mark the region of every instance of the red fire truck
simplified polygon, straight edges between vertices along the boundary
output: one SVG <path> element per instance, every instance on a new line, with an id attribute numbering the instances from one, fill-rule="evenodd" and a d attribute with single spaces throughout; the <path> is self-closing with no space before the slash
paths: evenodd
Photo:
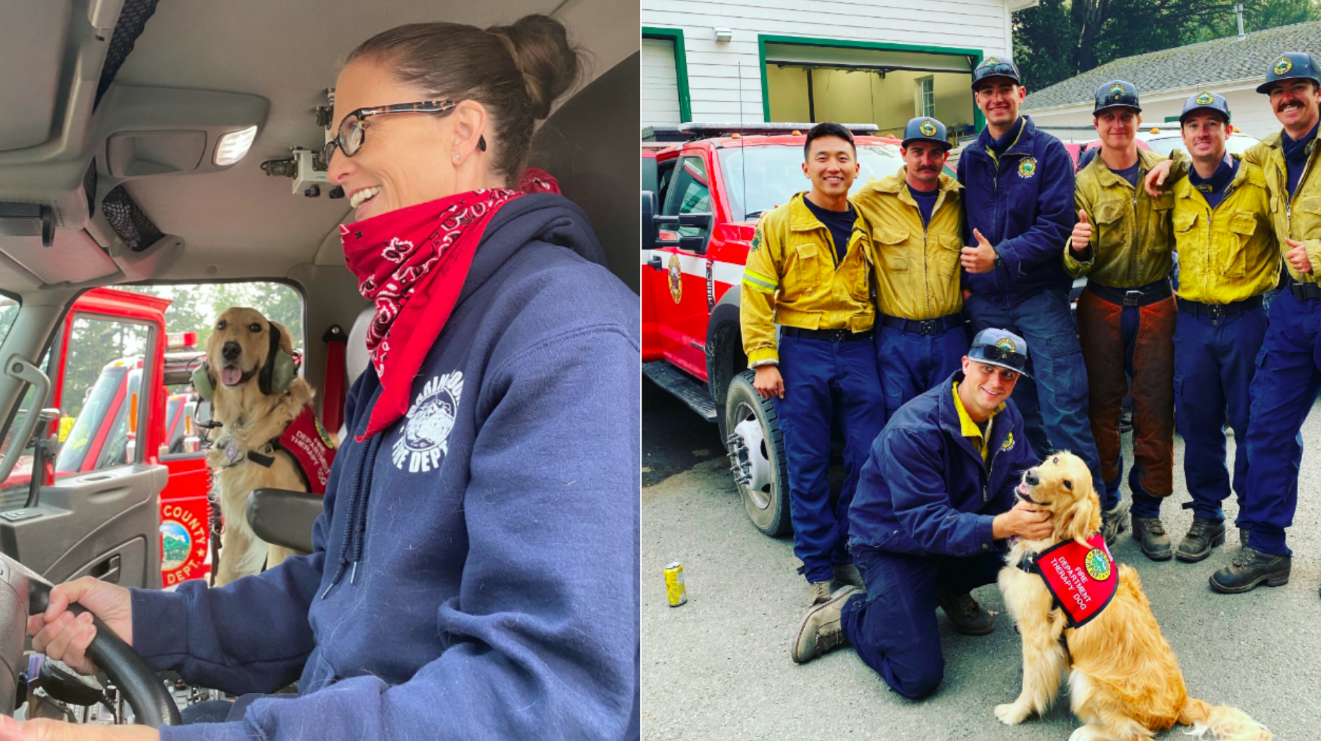
<path id="1" fill-rule="evenodd" d="M 66 367 L 75 322 L 87 316 L 150 325 L 166 343 L 148 343 L 145 354 L 118 359 L 104 365 L 94 383 L 88 388 L 77 416 L 60 416 L 57 424 L 49 424 L 38 449 L 16 461 L 14 472 L 3 483 L 7 505 L 25 506 L 13 496 L 26 497 L 26 506 L 32 507 L 38 487 L 69 477 L 85 475 L 134 460 L 136 447 L 143 446 L 145 463 L 164 465 L 169 478 L 159 496 L 160 587 L 170 588 L 187 579 L 207 578 L 210 572 L 209 474 L 192 417 L 197 405 L 196 393 L 181 388 L 204 357 L 200 350 L 169 352 L 197 345 L 196 332 L 165 333 L 165 312 L 171 301 L 117 289 L 95 288 L 78 298 L 66 317 L 51 349 L 49 406 L 59 410 L 73 400 L 66 398 Z M 103 579 L 114 580 L 117 565 L 113 556 L 91 570 Z M 22 517 L 22 510 L 9 510 L 7 517 Z M 33 481 L 34 464 L 43 474 Z"/>
<path id="2" fill-rule="evenodd" d="M 785 459 L 774 405 L 755 394 L 742 345 L 739 317 L 741 275 L 758 217 L 810 186 L 803 173 L 805 133 L 813 124 L 798 123 L 730 124 L 688 124 L 644 130 L 642 152 L 642 269 L 643 373 L 718 427 L 727 447 L 733 477 L 754 526 L 771 536 L 785 535 L 791 529 Z M 897 172 L 903 163 L 898 140 L 874 136 L 876 125 L 847 126 L 854 134 L 861 171 L 853 188 Z"/>

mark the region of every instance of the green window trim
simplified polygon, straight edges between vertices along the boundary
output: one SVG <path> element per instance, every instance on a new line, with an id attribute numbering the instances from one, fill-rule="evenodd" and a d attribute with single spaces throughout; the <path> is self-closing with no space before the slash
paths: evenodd
<path id="1" fill-rule="evenodd" d="M 686 51 L 682 29 L 651 27 L 642 26 L 641 37 L 668 40 L 673 42 L 676 78 L 678 89 L 680 116 L 682 122 L 692 122 L 691 102 L 686 61 Z"/>
<path id="2" fill-rule="evenodd" d="M 766 54 L 767 43 L 806 46 L 840 47 L 884 51 L 899 51 L 942 54 L 969 57 L 973 69 L 983 60 L 983 50 L 923 45 L 915 45 L 886 42 L 875 42 L 763 34 L 758 36 L 758 47 L 764 122 L 770 122 L 770 112 Z M 984 117 L 974 102 L 974 128 L 979 132 L 985 127 Z"/>

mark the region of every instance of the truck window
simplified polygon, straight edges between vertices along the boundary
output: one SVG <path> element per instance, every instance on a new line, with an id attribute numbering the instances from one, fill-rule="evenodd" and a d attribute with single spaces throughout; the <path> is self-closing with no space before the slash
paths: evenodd
<path id="1" fill-rule="evenodd" d="M 3 342 L 14 323 L 18 315 L 20 307 L 20 303 L 18 298 L 9 296 L 4 294 L 0 294 L 0 342 Z"/>
<path id="2" fill-rule="evenodd" d="M 712 213 L 708 176 L 705 163 L 700 156 L 684 156 L 675 168 L 673 179 L 663 212 L 666 215 L 694 213 Z M 677 229 L 681 236 L 694 236 L 704 233 L 700 227 L 682 226 Z"/>
<path id="3" fill-rule="evenodd" d="M 153 333 L 148 325 L 125 320 L 87 314 L 75 317 L 71 327 L 61 393 L 62 416 L 74 418 L 73 424 L 64 438 L 55 465 L 56 477 L 90 472 L 127 464 L 139 459 L 133 445 L 137 432 L 131 423 L 137 419 L 147 401 L 139 395 L 142 362 Z"/>

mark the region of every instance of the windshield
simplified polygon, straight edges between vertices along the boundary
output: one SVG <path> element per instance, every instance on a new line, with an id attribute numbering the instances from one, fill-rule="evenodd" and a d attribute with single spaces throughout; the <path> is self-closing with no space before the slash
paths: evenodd
<path id="1" fill-rule="evenodd" d="M 112 407 L 117 411 L 121 407 L 127 407 L 122 398 L 122 381 L 127 371 L 127 366 L 106 368 L 91 389 L 57 458 L 56 469 L 58 473 L 79 472 L 95 436 L 101 430 L 103 421 Z"/>
<path id="2" fill-rule="evenodd" d="M 759 217 L 762 213 L 787 202 L 792 195 L 810 188 L 810 183 L 803 174 L 803 151 L 801 146 L 787 145 L 762 146 L 746 147 L 727 147 L 719 150 L 719 156 L 734 221 L 751 221 Z M 871 179 L 882 178 L 897 172 L 904 163 L 897 144 L 869 144 L 857 146 L 858 159 L 861 166 L 859 174 L 850 191 L 854 193 Z M 746 174 L 744 170 L 745 156 L 747 164 Z"/>

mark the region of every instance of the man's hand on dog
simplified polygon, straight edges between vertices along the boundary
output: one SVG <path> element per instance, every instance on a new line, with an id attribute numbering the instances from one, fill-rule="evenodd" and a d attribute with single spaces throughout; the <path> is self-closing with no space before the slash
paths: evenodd
<path id="1" fill-rule="evenodd" d="M 67 583 L 58 585 L 51 590 L 48 607 L 45 612 L 29 617 L 27 625 L 28 634 L 33 637 L 33 649 L 63 662 L 84 675 L 96 674 L 97 668 L 86 656 L 86 649 L 97 633 L 92 621 L 92 612 L 128 644 L 132 646 L 132 611 L 129 589 L 90 577 L 84 577 Z M 79 603 L 90 612 L 76 616 L 66 608 L 72 602 Z"/>
<path id="2" fill-rule="evenodd" d="M 1012 509 L 995 517 L 992 524 L 993 538 L 997 540 L 1015 536 L 1031 540 L 1041 540 L 1049 537 L 1053 531 L 1049 512 L 1039 510 L 1037 506 L 1025 501 L 1018 500 Z"/>

